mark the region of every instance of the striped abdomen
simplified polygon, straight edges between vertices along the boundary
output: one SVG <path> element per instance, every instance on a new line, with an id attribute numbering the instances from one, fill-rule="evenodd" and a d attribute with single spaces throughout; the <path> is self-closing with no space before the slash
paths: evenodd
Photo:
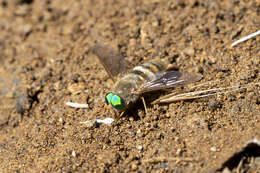
<path id="1" fill-rule="evenodd" d="M 121 78 L 115 85 L 114 89 L 114 93 L 117 94 L 123 98 L 126 104 L 129 104 L 130 102 L 134 102 L 138 99 L 138 95 L 132 94 L 139 89 L 145 82 L 154 80 L 156 77 L 155 72 L 165 71 L 167 66 L 166 62 L 159 59 L 156 59 L 138 66 L 134 67 L 132 71 Z"/>

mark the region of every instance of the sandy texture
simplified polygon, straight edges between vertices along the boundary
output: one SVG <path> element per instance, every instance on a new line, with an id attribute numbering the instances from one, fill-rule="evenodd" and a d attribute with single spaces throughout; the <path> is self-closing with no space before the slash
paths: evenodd
<path id="1" fill-rule="evenodd" d="M 259 82 L 260 46 L 260 36 L 242 43 L 231 49 L 230 45 L 238 39 L 260 29 L 260 4 L 258 0 L 225 0 L 221 1 L 197 0 L 132 0 L 50 0 L 0 0 L 0 125 L 0 172 L 159 172 L 211 172 L 222 171 L 222 164 L 243 148 L 253 138 L 260 140 L 260 107 L 259 86 L 249 87 L 233 93 L 206 98 L 160 105 L 151 105 L 147 98 L 148 113 L 146 115 L 141 101 L 132 107 L 130 112 L 112 126 L 94 123 L 90 125 L 78 123 L 83 121 L 101 118 L 113 117 L 104 101 L 104 96 L 111 88 L 113 83 L 91 50 L 95 42 L 102 42 L 121 52 L 133 66 L 156 57 L 171 59 L 173 66 L 179 70 L 203 74 L 204 79 L 198 83 L 226 78 L 225 86 Z M 240 164 L 229 168 L 234 171 L 256 171 L 260 169 L 260 155 L 246 157 Z M 87 109 L 76 109 L 66 106 L 67 101 L 89 104 Z"/>

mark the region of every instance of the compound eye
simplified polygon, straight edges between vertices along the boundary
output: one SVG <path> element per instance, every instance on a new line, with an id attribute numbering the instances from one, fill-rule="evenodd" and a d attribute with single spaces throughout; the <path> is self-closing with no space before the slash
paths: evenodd
<path id="1" fill-rule="evenodd" d="M 111 102 L 111 104 L 115 109 L 122 110 L 125 108 L 125 104 L 123 99 L 119 96 L 117 95 L 113 95 Z"/>
<path id="2" fill-rule="evenodd" d="M 105 97 L 105 101 L 107 105 L 112 103 L 111 102 L 111 101 L 114 95 L 112 93 L 108 93 Z"/>

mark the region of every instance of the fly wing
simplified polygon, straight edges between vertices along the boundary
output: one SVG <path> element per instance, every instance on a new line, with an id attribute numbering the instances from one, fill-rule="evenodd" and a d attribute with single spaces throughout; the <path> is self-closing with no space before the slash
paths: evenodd
<path id="1" fill-rule="evenodd" d="M 145 84 L 144 85 L 139 93 L 143 93 L 156 90 L 172 88 L 173 87 L 182 85 L 186 85 L 200 80 L 204 76 L 195 74 L 185 72 L 171 71 L 166 71 L 164 72 L 159 72 L 154 75 L 156 75 L 156 79 Z"/>
<path id="2" fill-rule="evenodd" d="M 125 57 L 121 55 L 121 54 L 106 46 L 104 44 L 98 43 L 93 48 L 93 52 L 98 58 L 100 62 L 104 67 L 106 71 L 113 80 L 114 80 L 114 76 L 115 77 L 119 74 L 125 72 Z"/>

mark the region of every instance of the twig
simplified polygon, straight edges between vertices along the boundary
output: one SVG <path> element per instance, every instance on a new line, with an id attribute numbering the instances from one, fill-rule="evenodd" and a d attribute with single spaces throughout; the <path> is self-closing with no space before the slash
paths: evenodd
<path id="1" fill-rule="evenodd" d="M 231 44 L 231 47 L 233 47 L 240 43 L 250 39 L 254 37 L 255 37 L 260 34 L 260 30 L 258 30 L 258 31 L 244 37 L 243 37 L 240 39 L 236 41 Z"/>
<path id="2" fill-rule="evenodd" d="M 250 85 L 260 85 L 260 83 L 249 83 L 249 84 L 233 86 L 224 88 L 215 88 L 206 90 L 202 90 L 198 91 L 184 93 L 176 95 L 175 94 L 170 94 L 162 97 L 152 102 L 152 104 L 163 103 L 168 103 L 176 101 L 185 100 L 191 99 L 200 98 L 206 97 L 214 95 L 230 93 L 231 92 L 245 88 L 249 86 Z M 200 95 L 201 94 L 203 95 Z"/>
<path id="3" fill-rule="evenodd" d="M 175 161 L 176 163 L 185 162 L 189 162 L 196 161 L 196 160 L 191 158 L 185 157 L 187 158 L 173 157 L 156 157 L 154 158 L 143 160 L 144 163 L 150 163 L 165 162 L 170 162 Z"/>
<path id="4" fill-rule="evenodd" d="M 104 118 L 106 119 L 101 120 L 103 119 L 98 119 L 90 120 L 82 122 L 79 123 L 82 124 L 87 124 L 89 126 L 93 126 L 94 123 L 96 123 L 110 125 L 113 123 L 114 119 L 112 118 Z"/>
<path id="5" fill-rule="evenodd" d="M 88 104 L 83 104 L 71 102 L 66 102 L 66 105 L 74 108 L 89 108 Z"/>

